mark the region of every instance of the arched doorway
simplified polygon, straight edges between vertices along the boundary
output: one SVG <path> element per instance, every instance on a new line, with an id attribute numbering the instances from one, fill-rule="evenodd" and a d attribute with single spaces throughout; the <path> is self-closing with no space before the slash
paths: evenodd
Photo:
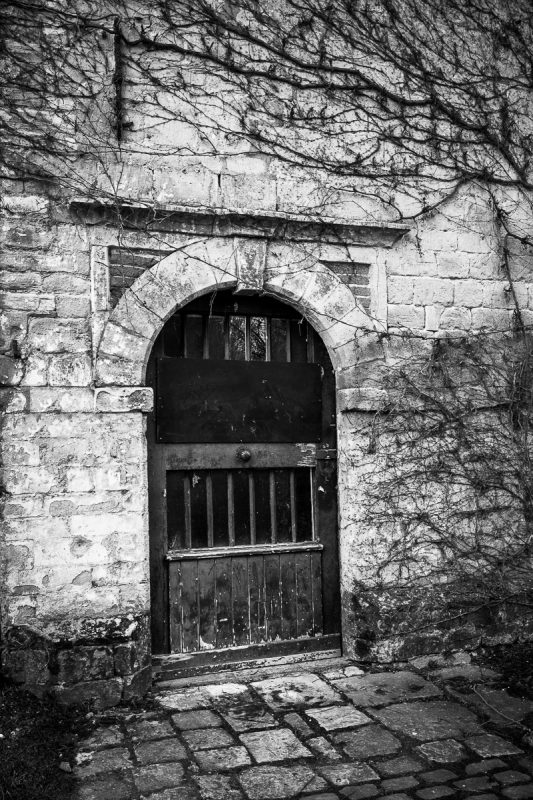
<path id="1" fill-rule="evenodd" d="M 200 663 L 208 656 L 219 660 L 325 649 L 340 646 L 340 613 L 337 526 L 335 377 L 329 356 L 319 336 L 297 311 L 270 297 L 241 296 L 223 290 L 196 299 L 170 317 L 155 342 L 148 366 L 147 379 L 154 389 L 155 409 L 148 423 L 152 634 L 153 653 L 185 653 Z"/>

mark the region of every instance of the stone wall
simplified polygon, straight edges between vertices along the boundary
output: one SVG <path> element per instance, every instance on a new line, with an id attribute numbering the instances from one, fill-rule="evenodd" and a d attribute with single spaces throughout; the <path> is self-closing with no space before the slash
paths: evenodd
<path id="1" fill-rule="evenodd" d="M 152 406 L 142 373 L 155 335 L 175 306 L 219 284 L 219 279 L 196 284 L 174 264 L 170 272 L 163 253 L 194 246 L 196 263 L 227 271 L 230 286 L 245 278 L 237 265 L 227 266 L 255 230 L 257 248 L 268 238 L 269 254 L 256 289 L 267 289 L 304 312 L 325 340 L 337 372 L 339 424 L 339 477 L 341 578 L 344 602 L 343 633 L 346 651 L 354 654 L 358 623 L 353 611 L 353 587 L 373 565 L 363 520 L 358 519 L 357 440 L 360 421 L 375 410 L 380 397 L 373 375 L 397 355 L 399 335 L 412 330 L 421 339 L 509 327 L 513 317 L 513 293 L 502 265 L 502 239 L 486 197 L 467 189 L 438 211 L 395 231 L 384 216 L 377 220 L 374 204 L 337 203 L 327 211 L 330 225 L 288 235 L 288 222 L 305 227 L 307 217 L 287 218 L 288 211 L 307 211 L 306 185 L 292 182 L 290 192 L 271 164 L 245 157 L 220 163 L 217 180 L 211 166 L 179 167 L 159 175 L 166 187 L 153 194 L 154 173 L 128 167 L 120 178 L 141 205 L 164 208 L 166 215 L 180 206 L 210 205 L 203 212 L 216 236 L 187 222 L 155 229 L 117 230 L 110 217 L 84 221 L 62 196 L 39 184 L 7 184 L 3 204 L 1 300 L 2 438 L 4 525 L 0 543 L 2 562 L 2 642 L 4 667 L 13 678 L 41 692 L 52 690 L 66 702 L 95 699 L 104 706 L 143 692 L 150 680 L 148 544 L 145 413 Z M 165 281 L 157 288 L 158 264 L 141 273 L 112 310 L 109 292 L 108 257 L 110 247 L 162 253 Z M 515 280 L 513 288 L 526 322 L 532 321 L 533 289 L 528 274 L 530 254 L 515 246 L 510 261 Z M 337 264 L 369 266 L 370 315 L 356 299 Z M 248 232 L 244 236 L 241 218 L 219 215 L 246 206 Z M 270 229 L 265 237 L 264 218 L 268 211 Z"/>

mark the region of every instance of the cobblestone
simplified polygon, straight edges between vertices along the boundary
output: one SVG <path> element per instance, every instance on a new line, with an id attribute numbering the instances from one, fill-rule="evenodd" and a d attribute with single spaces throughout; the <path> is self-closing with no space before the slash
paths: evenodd
<path id="1" fill-rule="evenodd" d="M 427 783 L 431 784 L 438 783 L 444 783 L 453 779 L 457 779 L 457 774 L 449 770 L 444 769 L 435 770 L 421 774 L 420 778 Z"/>
<path id="2" fill-rule="evenodd" d="M 498 773 L 494 773 L 494 778 L 502 784 L 505 785 L 509 785 L 519 783 L 526 783 L 531 780 L 528 774 L 513 770 L 508 770 L 503 772 Z"/>
<path id="3" fill-rule="evenodd" d="M 505 798 L 509 798 L 511 800 L 529 800 L 529 798 L 533 798 L 533 783 L 528 783 L 530 784 L 519 786 L 515 786 L 509 787 L 504 789 L 502 793 Z"/>
<path id="4" fill-rule="evenodd" d="M 395 672 L 361 677 L 358 667 L 327 670 L 330 677 L 301 672 L 251 684 L 225 682 L 156 693 L 160 711 L 120 715 L 120 723 L 97 728 L 80 745 L 79 765 L 74 769 L 78 782 L 72 800 L 297 800 L 379 800 L 440 800 L 448 797 L 466 800 L 533 800 L 533 761 L 511 742 L 486 730 L 474 712 L 457 703 L 435 698 L 431 685 L 409 670 L 400 679 Z M 360 709 L 347 698 L 348 681 L 355 691 L 368 693 Z M 343 693 L 336 691 L 342 682 Z"/>
<path id="5" fill-rule="evenodd" d="M 484 757 L 512 755 L 524 752 L 509 742 L 495 735 L 489 734 L 484 735 L 470 738 L 466 740 L 466 744 L 480 756 Z"/>
<path id="6" fill-rule="evenodd" d="M 379 779 L 378 775 L 370 766 L 360 763 L 346 764 L 319 768 L 320 774 L 336 786 L 346 786 L 354 783 L 362 783 Z"/>
<path id="7" fill-rule="evenodd" d="M 300 743 L 292 731 L 284 729 L 271 731 L 260 731 L 241 735 L 240 739 L 257 763 L 265 763 L 312 757 L 312 753 Z"/>
<path id="8" fill-rule="evenodd" d="M 465 749 L 461 744 L 453 739 L 432 742 L 428 742 L 415 749 L 427 759 L 439 763 L 447 763 L 461 761 L 465 756 Z"/>
<path id="9" fill-rule="evenodd" d="M 467 775 L 471 775 L 484 774 L 499 769 L 505 768 L 507 765 L 499 759 L 493 758 L 495 759 L 487 759 L 467 764 L 465 768 Z"/>
<path id="10" fill-rule="evenodd" d="M 357 759 L 383 755 L 387 755 L 397 752 L 401 747 L 401 743 L 395 736 L 384 728 L 376 725 L 370 725 L 356 731 L 345 731 L 335 734 L 333 738 L 334 742 L 340 746 L 347 755 Z"/>
<path id="11" fill-rule="evenodd" d="M 192 751 L 218 748 L 226 746 L 237 745 L 236 740 L 227 731 L 220 728 L 203 729 L 184 731 L 181 735 Z"/>
<path id="12" fill-rule="evenodd" d="M 416 792 L 416 796 L 424 800 L 437 800 L 440 798 L 451 796 L 457 793 L 452 787 L 441 785 L 434 786 L 419 790 Z"/>
<path id="13" fill-rule="evenodd" d="M 354 786 L 349 786 L 342 789 L 340 794 L 344 797 L 350 798 L 350 800 L 364 800 L 364 798 L 372 798 L 379 794 L 378 788 L 373 784 L 364 784 L 366 785 Z"/>
<path id="14" fill-rule="evenodd" d="M 413 776 L 403 776 L 401 777 L 388 779 L 381 782 L 381 788 L 386 792 L 413 788 L 419 785 L 419 781 Z"/>
<path id="15" fill-rule="evenodd" d="M 186 752 L 182 745 L 178 743 L 174 737 L 173 739 L 167 739 L 147 742 L 139 744 L 134 747 L 136 757 L 141 765 L 178 761 L 187 758 Z"/>
<path id="16" fill-rule="evenodd" d="M 424 765 L 419 761 L 407 756 L 402 756 L 394 759 L 376 764 L 376 767 L 381 774 L 388 776 L 396 776 L 408 773 L 418 772 L 424 769 Z"/>
<path id="17" fill-rule="evenodd" d="M 251 761 L 247 751 L 244 747 L 237 746 L 220 749 L 203 750 L 195 752 L 195 758 L 201 768 L 206 771 L 226 771 L 235 769 L 239 767 L 250 765 Z"/>

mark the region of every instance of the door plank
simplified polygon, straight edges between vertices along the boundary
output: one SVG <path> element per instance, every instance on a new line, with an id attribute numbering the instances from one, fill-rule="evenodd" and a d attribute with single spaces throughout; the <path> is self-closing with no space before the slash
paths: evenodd
<path id="1" fill-rule="evenodd" d="M 281 639 L 287 639 L 296 638 L 297 634 L 297 602 L 296 583 L 295 556 L 292 552 L 284 555 L 280 555 L 280 561 L 281 603 Z"/>
<path id="2" fill-rule="evenodd" d="M 198 560 L 192 561 L 183 561 L 180 566 L 181 574 L 181 597 L 180 601 L 182 616 L 182 639 L 184 652 L 193 652 L 199 649 L 199 614 L 198 591 Z"/>
<path id="3" fill-rule="evenodd" d="M 314 552 L 310 554 L 311 564 L 312 610 L 313 608 L 313 635 L 321 635 L 323 632 L 323 618 L 322 595 L 323 588 L 322 581 L 322 553 L 318 552 Z"/>
<path id="4" fill-rule="evenodd" d="M 215 649 L 216 645 L 216 563 L 214 559 L 211 560 L 203 559 L 198 561 L 198 583 L 199 605 L 199 650 L 205 650 Z"/>
<path id="5" fill-rule="evenodd" d="M 235 646 L 245 645 L 250 643 L 250 613 L 249 598 L 248 575 L 248 565 L 246 557 L 231 558 L 232 574 L 232 604 L 233 620 L 232 624 L 233 632 L 233 642 Z"/>
<path id="6" fill-rule="evenodd" d="M 266 640 L 266 619 L 265 596 L 265 580 L 264 555 L 252 555 L 248 557 L 248 574 L 249 596 L 250 620 L 250 640 L 251 644 L 260 643 Z"/>
<path id="7" fill-rule="evenodd" d="M 231 586 L 231 562 L 229 558 L 224 558 L 216 560 L 216 621 L 217 619 L 216 642 L 217 648 L 223 648 L 232 646 L 232 609 Z"/>
<path id="8" fill-rule="evenodd" d="M 308 637 L 313 635 L 313 608 L 312 589 L 311 560 L 309 552 L 295 553 L 296 588 L 297 600 L 297 637 Z"/>
<path id="9" fill-rule="evenodd" d="M 183 652 L 183 607 L 181 597 L 181 562 L 169 563 L 169 594 L 170 598 L 169 619 L 170 652 Z"/>
<path id="10" fill-rule="evenodd" d="M 281 637 L 281 609 L 280 586 L 280 555 L 270 555 L 265 557 L 265 571 L 266 615 L 267 641 L 273 641 Z"/>

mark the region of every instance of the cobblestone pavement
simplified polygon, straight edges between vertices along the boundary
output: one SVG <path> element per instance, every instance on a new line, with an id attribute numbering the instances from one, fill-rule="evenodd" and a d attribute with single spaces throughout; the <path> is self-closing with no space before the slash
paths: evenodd
<path id="1" fill-rule="evenodd" d="M 179 688 L 167 687 L 157 692 L 155 709 L 142 713 L 120 710 L 105 716 L 90 738 L 81 743 L 76 772 L 79 782 L 75 800 L 272 800 L 304 797 L 308 800 L 383 798 L 390 800 L 434 800 L 445 798 L 488 800 L 533 798 L 533 758 L 524 742 L 524 720 L 533 719 L 533 703 L 513 698 L 487 684 L 496 675 L 465 663 L 430 671 L 432 661 L 417 659 L 405 671 L 365 674 L 355 665 L 340 664 L 306 671 L 304 665 L 295 665 L 293 673 L 265 679 L 249 676 L 239 682 L 223 681 Z"/>

